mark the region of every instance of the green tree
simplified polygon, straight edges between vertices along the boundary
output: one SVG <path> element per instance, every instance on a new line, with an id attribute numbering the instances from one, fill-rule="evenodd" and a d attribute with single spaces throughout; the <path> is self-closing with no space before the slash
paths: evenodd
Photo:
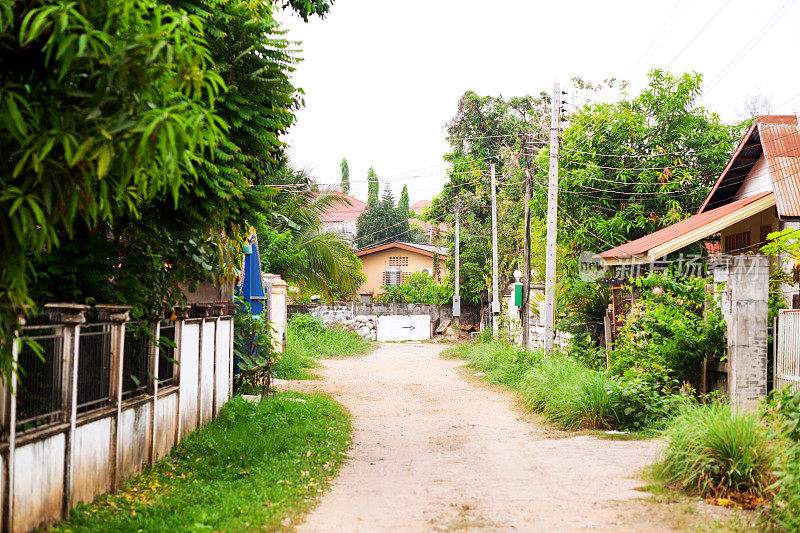
<path id="1" fill-rule="evenodd" d="M 702 90 L 700 74 L 671 75 L 665 71 L 653 70 L 647 87 L 638 96 L 624 98 L 615 103 L 590 103 L 567 117 L 568 125 L 563 134 L 559 176 L 559 240 L 567 249 L 565 269 L 573 271 L 581 250 L 600 251 L 640 237 L 681 220 L 695 213 L 730 157 L 737 128 L 724 125 L 717 115 L 696 104 Z M 546 203 L 546 185 L 548 150 L 544 149 L 535 164 L 536 203 Z"/>
<path id="2" fill-rule="evenodd" d="M 401 212 L 394 204 L 394 197 L 390 189 L 387 185 L 382 196 L 382 201 L 368 204 L 367 210 L 360 215 L 357 220 L 357 226 L 356 243 L 357 247 L 362 248 L 374 245 L 380 245 L 399 240 L 410 240 L 411 230 L 407 215 Z"/>
<path id="3" fill-rule="evenodd" d="M 345 194 L 349 194 L 350 190 L 349 171 L 349 166 L 346 158 L 343 158 L 340 164 L 341 172 L 341 191 Z"/>
<path id="4" fill-rule="evenodd" d="M 455 200 L 458 196 L 462 203 L 461 228 L 461 297 L 466 301 L 477 303 L 486 301 L 491 272 L 491 240 L 487 238 L 491 231 L 491 194 L 488 177 L 490 164 L 495 163 L 499 183 L 498 196 L 500 237 L 499 241 L 501 285 L 505 285 L 518 264 L 523 233 L 521 222 L 523 205 L 521 182 L 525 155 L 522 148 L 522 137 L 540 124 L 547 111 L 548 98 L 543 95 L 505 98 L 501 96 L 480 96 L 470 90 L 459 99 L 457 114 L 446 126 L 451 151 L 443 157 L 452 164 L 448 181 L 440 194 L 433 201 L 428 216 L 433 219 L 444 219 L 453 229 Z M 444 243 L 454 251 L 454 233 L 452 229 L 444 237 Z M 448 269 L 453 270 L 453 256 L 447 259 Z"/>
<path id="5" fill-rule="evenodd" d="M 77 234 L 107 230 L 107 224 L 120 217 L 141 217 L 144 204 L 168 196 L 174 203 L 198 172 L 198 156 L 218 142 L 225 125 L 214 112 L 212 104 L 225 83 L 213 67 L 201 19 L 147 0 L 83 0 L 64 4 L 39 0 L 1 4 L 0 12 L 0 146 L 6 155 L 0 162 L 0 230 L 3 262 L 0 268 L 0 325 L 3 371 L 9 371 L 9 337 L 16 324 L 14 306 L 33 305 L 29 290 L 35 258 Z"/>
<path id="6" fill-rule="evenodd" d="M 401 213 L 405 213 L 407 217 L 411 218 L 411 214 L 409 203 L 409 194 L 407 185 L 403 185 L 403 186 L 398 204 L 398 209 Z"/>
<path id="7" fill-rule="evenodd" d="M 379 183 L 377 175 L 371 166 L 368 171 L 367 181 L 368 183 L 368 205 L 373 206 L 378 204 L 379 194 Z"/>

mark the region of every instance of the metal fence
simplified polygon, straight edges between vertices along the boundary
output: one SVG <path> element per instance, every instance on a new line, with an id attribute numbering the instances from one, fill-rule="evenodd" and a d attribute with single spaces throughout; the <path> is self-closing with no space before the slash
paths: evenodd
<path id="1" fill-rule="evenodd" d="M 160 337 L 155 336 L 155 323 L 135 322 L 123 325 L 100 321 L 81 325 L 76 340 L 78 357 L 77 374 L 75 381 L 78 414 L 87 413 L 110 406 L 113 402 L 113 367 L 115 331 L 124 332 L 121 357 L 122 371 L 122 400 L 130 400 L 151 393 L 154 380 L 150 362 L 158 344 L 160 351 L 158 360 L 154 365 L 158 370 L 158 387 L 177 385 L 176 327 L 174 322 L 165 321 L 160 328 Z M 35 317 L 22 330 L 18 361 L 19 369 L 17 403 L 17 432 L 24 432 L 65 420 L 66 399 L 72 374 L 67 361 L 72 360 L 66 352 L 72 348 L 65 343 L 65 328 L 63 324 L 52 323 L 51 319 L 58 320 L 58 315 Z M 98 315 L 90 313 L 89 317 L 96 320 Z"/>
<path id="2" fill-rule="evenodd" d="M 107 323 L 98 323 L 83 326 L 79 333 L 79 345 L 77 392 L 77 408 L 79 413 L 90 411 L 110 404 L 111 342 L 111 325 Z M 60 357 L 61 353 L 54 353 L 51 357 Z"/>
<path id="3" fill-rule="evenodd" d="M 63 407 L 63 390 L 64 372 L 61 355 L 63 344 L 63 329 L 60 325 L 29 325 L 25 330 L 18 357 L 20 372 L 18 379 L 17 424 L 17 431 L 31 430 L 44 425 L 62 421 Z"/>
<path id="4" fill-rule="evenodd" d="M 794 390 L 800 389 L 800 310 L 793 309 L 791 310 L 781 310 L 778 317 L 778 329 L 774 373 L 774 390 L 781 390 L 788 385 Z"/>
<path id="5" fill-rule="evenodd" d="M 176 369 L 177 360 L 176 347 L 177 347 L 176 328 L 175 323 L 170 321 L 166 321 L 161 323 L 159 330 L 159 347 L 158 370 L 158 378 L 159 386 L 163 387 L 177 384 Z"/>

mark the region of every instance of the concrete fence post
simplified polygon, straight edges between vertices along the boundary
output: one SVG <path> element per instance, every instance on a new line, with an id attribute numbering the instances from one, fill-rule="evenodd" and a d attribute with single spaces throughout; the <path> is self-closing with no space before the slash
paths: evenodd
<path id="1" fill-rule="evenodd" d="M 749 410 L 757 408 L 760 400 L 766 395 L 767 385 L 767 343 L 769 280 L 769 261 L 766 256 L 756 255 L 739 255 L 733 257 L 728 265 L 727 288 L 729 311 L 726 315 L 727 323 L 729 374 L 728 379 L 728 393 L 731 403 L 738 408 Z"/>
<path id="2" fill-rule="evenodd" d="M 120 433 L 119 428 L 122 415 L 122 405 L 124 358 L 124 350 L 126 323 L 130 320 L 129 307 L 121 306 L 96 306 L 101 315 L 105 315 L 111 325 L 111 358 L 110 365 L 111 371 L 109 396 L 113 405 L 116 409 L 116 414 L 112 417 L 111 460 L 111 487 L 113 493 L 121 486 L 122 480 L 120 461 Z"/>
<path id="3" fill-rule="evenodd" d="M 14 531 L 14 490 L 16 466 L 15 461 L 16 437 L 17 405 L 16 399 L 17 379 L 17 366 L 21 341 L 18 330 L 15 334 L 12 346 L 12 371 L 9 377 L 2 380 L 2 420 L 3 430 L 8 436 L 8 445 L 3 472 L 2 515 L 2 530 L 6 532 Z M 25 325 L 24 315 L 20 315 L 18 319 L 19 329 Z"/>
<path id="4" fill-rule="evenodd" d="M 90 308 L 86 305 L 74 304 L 46 304 L 45 309 L 49 311 L 55 311 L 59 313 L 59 319 L 62 325 L 61 384 L 61 407 L 64 419 L 69 425 L 65 435 L 64 471 L 61 514 L 63 519 L 68 519 L 72 501 L 72 493 L 74 485 L 74 436 L 76 428 L 77 412 L 77 388 L 79 355 L 80 329 L 81 324 L 85 323 L 85 312 Z"/>

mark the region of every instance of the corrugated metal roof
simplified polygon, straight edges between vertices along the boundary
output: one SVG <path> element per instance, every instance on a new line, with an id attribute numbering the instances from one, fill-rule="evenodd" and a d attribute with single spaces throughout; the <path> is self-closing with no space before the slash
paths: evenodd
<path id="1" fill-rule="evenodd" d="M 725 205 L 690 217 L 682 221 L 630 242 L 600 253 L 599 257 L 607 260 L 614 259 L 626 259 L 645 255 L 651 250 L 707 225 L 752 203 L 771 194 L 771 190 L 762 193 L 735 201 Z"/>
<path id="2" fill-rule="evenodd" d="M 776 127 L 783 128 L 783 133 L 795 128 L 798 124 L 796 115 L 762 115 L 757 117 L 744 136 L 733 155 L 701 207 L 699 213 L 713 209 L 730 201 L 734 196 L 757 160 L 763 155 L 769 157 L 764 151 L 763 142 L 761 134 L 765 127 L 769 130 Z M 791 201 L 784 195 L 788 203 L 800 203 L 800 198 L 796 194 Z M 778 207 L 780 216 L 797 216 L 783 213 L 781 209 L 782 202 L 778 199 Z M 776 197 L 780 194 L 776 190 Z"/>
<path id="3" fill-rule="evenodd" d="M 758 125 L 761 143 L 768 164 L 776 198 L 776 205 L 779 215 L 789 217 L 800 217 L 800 132 L 796 125 L 762 123 Z"/>

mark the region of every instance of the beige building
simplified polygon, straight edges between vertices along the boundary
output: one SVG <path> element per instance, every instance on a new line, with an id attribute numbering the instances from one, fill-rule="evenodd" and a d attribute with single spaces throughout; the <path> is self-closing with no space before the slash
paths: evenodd
<path id="1" fill-rule="evenodd" d="M 444 266 L 449 250 L 443 247 L 402 242 L 397 241 L 392 243 L 382 245 L 362 250 L 357 253 L 362 262 L 362 271 L 366 276 L 366 280 L 359 290 L 360 294 L 376 296 L 382 292 L 382 287 L 400 284 L 411 273 L 424 271 L 439 280 L 448 274 Z M 438 255 L 438 269 L 434 258 Z"/>

